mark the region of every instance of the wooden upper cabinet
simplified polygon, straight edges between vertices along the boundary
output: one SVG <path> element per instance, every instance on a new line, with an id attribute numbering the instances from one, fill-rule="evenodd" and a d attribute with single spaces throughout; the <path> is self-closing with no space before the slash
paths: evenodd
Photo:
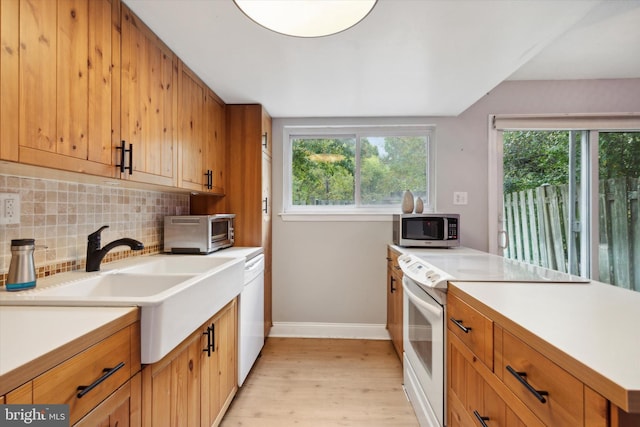
<path id="1" fill-rule="evenodd" d="M 132 167 L 131 175 L 127 169 L 120 177 L 136 181 L 177 187 L 177 156 L 175 152 L 177 135 L 178 101 L 178 58 L 144 23 L 123 4 L 122 8 L 121 79 L 121 136 L 127 150 L 130 143 L 132 147 L 132 166 L 129 161 L 130 152 L 125 155 L 125 166 Z"/>
<path id="2" fill-rule="evenodd" d="M 203 170 L 205 151 L 206 123 L 205 110 L 205 86 L 184 64 L 180 63 L 179 79 L 178 130 L 178 138 L 179 148 L 178 163 L 179 173 L 178 186 L 199 191 L 202 190 L 207 181 L 207 177 Z"/>
<path id="3" fill-rule="evenodd" d="M 19 121 L 19 99 L 18 95 L 19 89 L 19 0 L 1 0 L 0 5 L 0 92 L 0 148 L 0 159 L 18 161 Z"/>
<path id="4" fill-rule="evenodd" d="M 272 156 L 272 119 L 268 113 L 263 108 L 262 113 L 262 134 L 261 138 L 262 144 L 262 151 L 270 157 Z"/>
<path id="5" fill-rule="evenodd" d="M 215 93 L 209 89 L 205 95 L 206 134 L 205 145 L 205 161 L 203 169 L 210 174 L 209 185 L 203 191 L 214 194 L 225 195 L 225 190 L 226 150 L 225 115 L 225 105 L 223 101 L 219 99 Z"/>
<path id="6" fill-rule="evenodd" d="M 178 186 L 200 192 L 218 194 L 224 194 L 224 177 L 223 172 L 225 160 L 224 121 L 224 103 L 191 71 L 184 64 L 180 63 L 178 118 Z"/>
<path id="7" fill-rule="evenodd" d="M 2 19 L 3 47 L 6 39 L 9 46 L 15 46 L 16 36 L 19 41 L 18 59 L 10 50 L 3 49 L 2 65 L 3 105 L 3 128 L 12 103 L 18 114 L 19 134 L 16 147 L 4 149 L 10 142 L 3 129 L 3 157 L 26 163 L 105 176 L 113 176 L 112 159 L 112 117 L 114 94 L 119 91 L 118 79 L 113 77 L 113 66 L 119 53 L 118 16 L 120 3 L 116 0 L 12 0 L 2 1 Z M 8 99 L 4 98 L 4 87 L 8 88 Z M 18 87 L 17 97 L 13 90 Z"/>

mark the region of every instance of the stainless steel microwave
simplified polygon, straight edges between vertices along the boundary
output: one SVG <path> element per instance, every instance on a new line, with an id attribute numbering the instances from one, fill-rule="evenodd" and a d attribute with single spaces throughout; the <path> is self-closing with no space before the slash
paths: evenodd
<path id="1" fill-rule="evenodd" d="M 393 244 L 404 247 L 454 247 L 460 245 L 459 234 L 460 219 L 458 214 L 446 214 L 432 213 L 428 214 L 393 214 Z"/>
<path id="2" fill-rule="evenodd" d="M 179 254 L 207 254 L 217 250 L 233 246 L 234 242 L 234 222 L 235 214 L 218 214 L 214 215 L 200 215 L 166 216 L 164 219 L 164 252 Z"/>

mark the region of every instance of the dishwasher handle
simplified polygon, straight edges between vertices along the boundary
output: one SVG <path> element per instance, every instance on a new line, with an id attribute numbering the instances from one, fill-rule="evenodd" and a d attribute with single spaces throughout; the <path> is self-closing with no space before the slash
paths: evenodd
<path id="1" fill-rule="evenodd" d="M 260 269 L 264 269 L 264 256 L 265 255 L 261 254 L 247 261 L 244 268 L 246 272 L 253 271 Z"/>

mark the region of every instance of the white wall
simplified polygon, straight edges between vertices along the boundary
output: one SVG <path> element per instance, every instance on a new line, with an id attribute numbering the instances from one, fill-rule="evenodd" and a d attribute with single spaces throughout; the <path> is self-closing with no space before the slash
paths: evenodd
<path id="1" fill-rule="evenodd" d="M 273 305 L 274 335 L 283 330 L 281 322 L 301 323 L 302 331 L 307 322 L 334 324 L 365 324 L 378 329 L 386 322 L 386 246 L 391 240 L 391 222 L 302 222 L 284 221 L 277 215 L 282 206 L 283 126 L 313 124 L 371 124 L 418 123 L 436 125 L 436 211 L 461 213 L 461 244 L 480 250 L 488 250 L 488 115 L 502 113 L 573 113 L 640 112 L 640 78 L 627 80 L 529 81 L 502 83 L 458 117 L 330 119 L 326 118 L 294 119 L 276 118 L 273 122 L 273 204 L 275 214 L 273 220 Z M 453 206 L 453 191 L 468 191 L 468 206 Z"/>

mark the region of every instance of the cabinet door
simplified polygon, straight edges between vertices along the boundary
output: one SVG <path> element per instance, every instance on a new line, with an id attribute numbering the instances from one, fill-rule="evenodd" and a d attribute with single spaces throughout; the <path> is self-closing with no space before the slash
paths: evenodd
<path id="1" fill-rule="evenodd" d="M 402 361 L 403 343 L 403 302 L 402 275 L 397 260 L 399 254 L 389 248 L 387 253 L 387 326 L 389 334 L 397 354 Z"/>
<path id="2" fill-rule="evenodd" d="M 143 424 L 148 427 L 177 426 L 200 426 L 200 352 L 200 334 L 194 334 L 188 340 L 186 344 L 181 346 L 179 350 L 171 353 L 161 361 L 146 367 L 143 371 Z"/>
<path id="3" fill-rule="evenodd" d="M 272 211 L 272 197 L 271 184 L 272 160 L 270 156 L 263 152 L 262 157 L 262 207 L 263 211 L 262 220 L 262 245 L 265 257 L 264 286 L 264 336 L 267 337 L 272 326 L 272 223 L 271 219 Z"/>
<path id="4" fill-rule="evenodd" d="M 222 407 L 219 374 L 220 369 L 219 364 L 219 353 L 216 349 L 215 340 L 216 326 L 213 318 L 203 329 L 201 341 L 202 352 L 201 357 L 201 426 L 210 426 L 214 424 Z"/>
<path id="5" fill-rule="evenodd" d="M 19 6 L 19 39 L 20 43 L 19 66 L 19 141 L 18 158 L 19 162 L 105 176 L 113 176 L 112 159 L 112 97 L 114 92 L 119 92 L 118 79 L 114 80 L 112 74 L 119 50 L 117 23 L 118 2 L 107 0 L 21 0 Z"/>
<path id="6" fill-rule="evenodd" d="M 205 151 L 206 124 L 205 109 L 205 88 L 198 78 L 181 63 L 180 69 L 179 92 L 179 115 L 178 134 L 179 154 L 178 159 L 179 175 L 178 186 L 198 191 L 202 191 L 207 179 L 203 170 Z"/>
<path id="7" fill-rule="evenodd" d="M 2 47 L 0 51 L 0 91 L 1 95 L 0 100 L 0 159 L 12 161 L 18 161 L 19 133 L 19 70 L 20 66 L 19 59 L 19 0 L 1 0 L 0 5 L 0 43 Z"/>
<path id="8" fill-rule="evenodd" d="M 210 188 L 205 188 L 203 191 L 214 194 L 225 195 L 225 189 L 226 149 L 225 126 L 225 105 L 211 90 L 207 90 L 205 97 L 206 136 L 205 141 L 205 163 L 203 168 L 205 173 L 210 172 Z"/>
<path id="9" fill-rule="evenodd" d="M 273 209 L 272 201 L 273 197 L 272 190 L 272 121 L 266 110 L 262 108 L 262 125 L 261 129 L 262 137 L 261 141 L 262 145 L 262 246 L 264 250 L 265 258 L 264 291 L 264 314 L 265 318 L 264 327 L 264 336 L 267 337 L 272 326 L 272 220 L 271 222 Z"/>
<path id="10" fill-rule="evenodd" d="M 237 390 L 237 332 L 236 323 L 237 309 L 235 299 L 218 313 L 203 330 L 202 348 L 206 349 L 211 343 L 212 347 L 212 352 L 203 351 L 202 358 L 202 393 L 201 397 L 202 415 L 202 425 L 210 426 L 216 424 L 220 421 Z M 211 335 L 207 336 L 211 329 Z"/>
<path id="11" fill-rule="evenodd" d="M 129 155 L 125 155 L 125 165 L 133 167 L 130 175 L 128 170 L 120 177 L 140 182 L 171 186 L 177 186 L 177 155 L 176 150 L 178 64 L 176 55 L 136 16 L 124 5 L 122 5 L 122 34 L 121 53 L 122 57 L 121 78 L 122 91 L 121 102 L 121 139 L 133 146 L 132 165 L 128 159 Z"/>

